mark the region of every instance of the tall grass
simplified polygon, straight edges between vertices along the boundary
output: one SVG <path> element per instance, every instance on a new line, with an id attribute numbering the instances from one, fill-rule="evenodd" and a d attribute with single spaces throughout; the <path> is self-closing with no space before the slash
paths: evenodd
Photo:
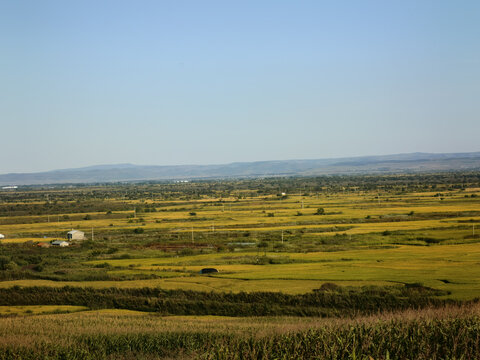
<path id="1" fill-rule="evenodd" d="M 480 355 L 480 320 L 477 316 L 459 319 L 433 320 L 395 320 L 384 322 L 331 326 L 299 332 L 294 332 L 259 338 L 253 335 L 239 336 L 230 333 L 186 332 L 137 333 L 117 334 L 97 334 L 77 335 L 72 337 L 69 344 L 55 343 L 55 336 L 52 341 L 35 343 L 35 346 L 17 346 L 5 344 L 0 344 L 0 359 L 119 359 L 129 356 L 161 359 L 167 357 L 217 359 L 391 359 L 478 359 Z"/>

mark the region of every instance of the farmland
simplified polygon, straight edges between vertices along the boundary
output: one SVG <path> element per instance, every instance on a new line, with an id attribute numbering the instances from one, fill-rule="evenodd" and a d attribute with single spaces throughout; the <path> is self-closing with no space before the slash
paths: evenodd
<path id="1" fill-rule="evenodd" d="M 478 328 L 478 307 L 476 299 L 480 297 L 480 199 L 480 173 L 469 172 L 407 175 L 355 176 L 329 176 L 310 178 L 279 178 L 183 182 L 154 182 L 127 184 L 31 186 L 0 192 L 0 233 L 7 235 L 0 242 L 0 315 L 4 331 L 19 331 L 12 319 L 20 319 L 28 327 L 48 324 L 46 332 L 36 338 L 40 350 L 55 353 L 47 333 L 63 322 L 79 321 L 84 325 L 64 341 L 62 349 L 81 347 L 97 333 L 106 348 L 90 349 L 101 358 L 137 357 L 180 356 L 174 349 L 149 350 L 141 346 L 121 354 L 110 351 L 106 343 L 116 337 L 145 336 L 145 341 L 163 342 L 170 336 L 183 338 L 181 357 L 229 358 L 228 351 L 243 347 L 243 341 L 253 342 L 244 358 L 262 358 L 257 351 L 285 337 L 286 344 L 297 336 L 305 336 L 305 342 L 326 336 L 323 332 L 327 326 L 348 337 L 347 326 L 373 338 L 378 330 L 371 319 L 376 318 L 387 333 L 392 325 L 429 334 L 444 326 L 447 332 L 462 321 Z M 74 241 L 66 248 L 37 246 L 66 236 L 71 229 L 83 230 L 87 239 Z M 0 345 L 2 354 L 19 352 L 27 359 L 32 348 L 7 336 Z M 375 353 L 367 348 L 334 355 L 340 358 L 359 356 L 387 357 L 387 346 Z M 120 333 L 111 334 L 114 321 L 135 323 Z M 461 356 L 454 352 L 424 352 L 424 358 Z M 155 336 L 147 329 L 149 321 L 156 327 L 173 329 Z M 440 309 L 449 314 L 441 325 L 432 325 Z M 317 349 L 318 353 L 301 353 L 306 357 L 333 354 L 332 349 Z M 207 275 L 199 274 L 206 267 L 219 270 Z M 464 353 L 464 358 L 475 358 L 480 352 Z M 422 318 L 417 322 L 408 318 L 412 312 Z M 185 344 L 204 344 L 204 340 L 212 344 L 211 348 Z M 400 344 L 392 334 L 391 349 Z M 464 345 L 473 340 L 465 333 Z M 89 358 L 77 351 L 73 356 Z"/>

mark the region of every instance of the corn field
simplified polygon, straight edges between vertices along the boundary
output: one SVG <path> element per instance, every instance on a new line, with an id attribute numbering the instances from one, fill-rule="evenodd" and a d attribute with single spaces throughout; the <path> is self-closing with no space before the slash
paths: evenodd
<path id="1" fill-rule="evenodd" d="M 33 335 L 33 342 L 9 344 L 4 340 L 0 343 L 0 359 L 162 359 L 166 358 L 197 359 L 380 359 L 478 359 L 480 355 L 480 317 L 474 316 L 463 318 L 407 320 L 397 319 L 389 321 L 365 322 L 322 327 L 305 331 L 295 332 L 259 337 L 254 334 L 245 335 L 233 334 L 229 332 L 173 332 L 143 333 L 73 334 L 67 343 L 61 339 L 63 334 L 52 334 L 52 340 L 36 342 Z"/>

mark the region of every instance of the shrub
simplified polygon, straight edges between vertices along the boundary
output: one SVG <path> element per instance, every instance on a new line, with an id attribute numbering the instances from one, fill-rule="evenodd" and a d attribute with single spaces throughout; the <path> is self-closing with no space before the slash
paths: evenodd
<path id="1" fill-rule="evenodd" d="M 341 289 L 339 285 L 338 285 L 334 283 L 328 282 L 323 284 L 322 284 L 319 290 L 322 291 L 334 291 L 336 292 L 340 290 Z"/>
<path id="2" fill-rule="evenodd" d="M 262 248 L 267 248 L 268 246 L 268 242 L 264 241 L 260 242 L 257 246 L 257 247 Z"/>
<path id="3" fill-rule="evenodd" d="M 43 271 L 43 266 L 40 264 L 35 265 L 33 268 L 32 266 L 32 270 L 39 272 Z"/>

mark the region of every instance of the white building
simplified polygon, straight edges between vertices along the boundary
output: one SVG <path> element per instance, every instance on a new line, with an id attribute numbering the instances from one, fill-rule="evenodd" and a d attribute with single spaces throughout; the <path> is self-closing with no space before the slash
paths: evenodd
<path id="1" fill-rule="evenodd" d="M 4 239 L 5 237 L 5 235 L 1 234 L 0 235 L 0 239 Z"/>
<path id="2" fill-rule="evenodd" d="M 51 244 L 53 246 L 65 247 L 69 246 L 69 243 L 65 241 L 59 240 L 54 240 L 56 241 L 52 241 Z"/>
<path id="3" fill-rule="evenodd" d="M 67 239 L 70 240 L 83 240 L 85 239 L 85 235 L 84 232 L 77 230 L 72 230 L 67 233 Z"/>

